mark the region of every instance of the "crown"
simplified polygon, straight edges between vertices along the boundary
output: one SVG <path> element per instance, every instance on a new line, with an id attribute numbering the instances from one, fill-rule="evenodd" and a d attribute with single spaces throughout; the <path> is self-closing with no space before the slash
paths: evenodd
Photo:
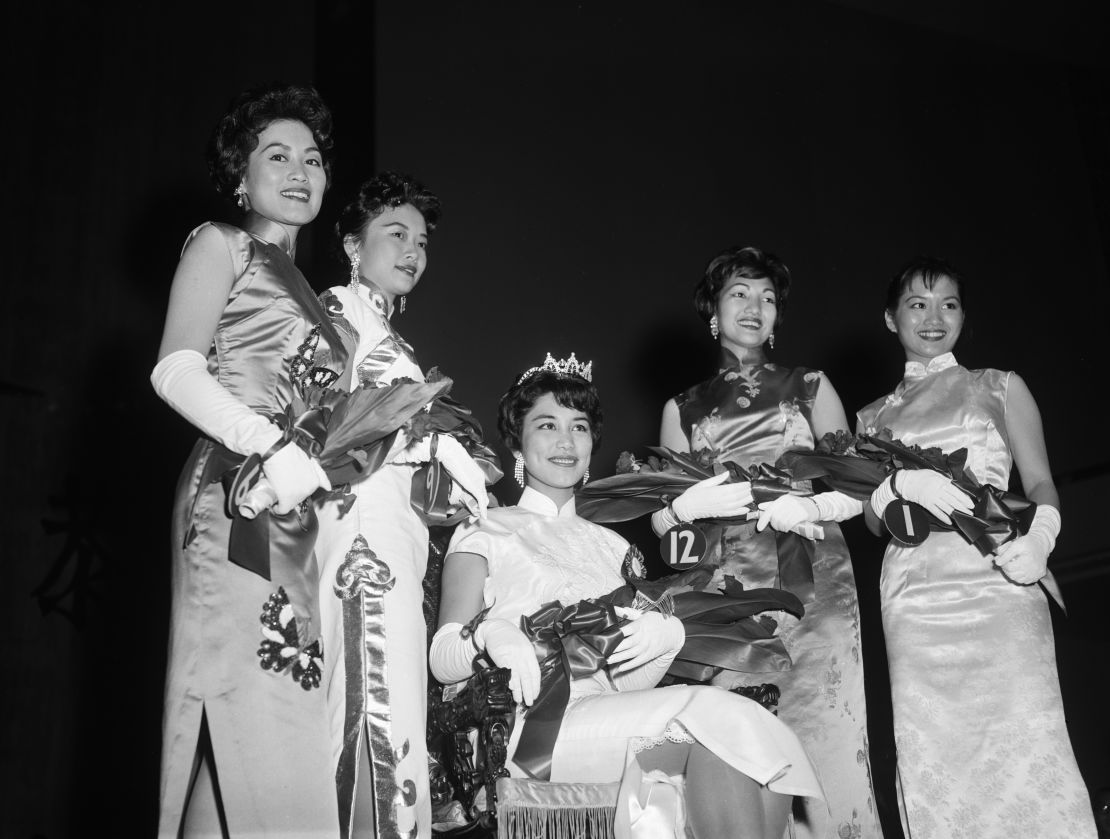
<path id="1" fill-rule="evenodd" d="M 573 353 L 566 359 L 557 360 L 548 352 L 542 365 L 530 368 L 522 374 L 517 383 L 519 385 L 536 373 L 548 371 L 561 375 L 578 377 L 592 383 L 592 361 L 580 364 Z"/>

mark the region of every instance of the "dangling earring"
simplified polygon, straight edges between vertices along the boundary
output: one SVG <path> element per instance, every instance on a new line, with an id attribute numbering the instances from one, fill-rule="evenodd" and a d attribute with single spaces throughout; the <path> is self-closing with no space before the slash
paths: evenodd
<path id="1" fill-rule="evenodd" d="M 400 299 L 400 304 L 399 309 L 400 313 L 404 314 L 406 307 L 406 296 L 402 295 Z"/>
<path id="2" fill-rule="evenodd" d="M 581 485 L 585 486 L 589 479 L 589 469 L 587 468 L 583 475 Z"/>
<path id="3" fill-rule="evenodd" d="M 769 346 L 773 349 L 775 345 L 775 337 L 773 331 L 768 338 L 768 342 Z"/>
<path id="4" fill-rule="evenodd" d="M 524 460 L 522 454 L 518 452 L 514 454 L 515 461 L 514 472 L 514 477 L 516 481 L 522 488 L 525 486 L 524 467 Z"/>
<path id="5" fill-rule="evenodd" d="M 709 323 L 710 332 L 713 339 L 717 339 L 719 332 L 718 320 L 716 315 L 713 315 L 710 320 Z"/>
<path id="6" fill-rule="evenodd" d="M 238 207 L 242 210 L 246 210 L 246 191 L 244 185 L 240 184 L 236 189 L 234 193 Z"/>
<path id="7" fill-rule="evenodd" d="M 352 293 L 357 295 L 360 285 L 359 273 L 360 263 L 360 254 L 356 251 L 350 258 L 351 265 L 350 270 L 349 289 Z"/>

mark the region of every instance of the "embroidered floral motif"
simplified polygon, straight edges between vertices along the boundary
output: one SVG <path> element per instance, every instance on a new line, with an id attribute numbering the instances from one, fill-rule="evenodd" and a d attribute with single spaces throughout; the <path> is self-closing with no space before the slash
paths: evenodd
<path id="1" fill-rule="evenodd" d="M 304 342 L 297 348 L 297 352 L 287 360 L 289 364 L 290 376 L 293 383 L 302 393 L 308 386 L 329 387 L 340 377 L 338 373 L 325 367 L 315 365 L 316 356 L 319 343 L 319 325 L 314 325 L 310 331 Z"/>
<path id="2" fill-rule="evenodd" d="M 292 607 L 284 588 L 280 587 L 267 599 L 260 617 L 264 639 L 257 652 L 261 668 L 278 673 L 288 672 L 305 691 L 319 687 L 323 654 L 319 638 L 306 645 Z"/>
<path id="3" fill-rule="evenodd" d="M 690 438 L 691 449 L 696 452 L 703 449 L 714 449 L 713 440 L 717 426 L 720 422 L 719 408 L 715 406 L 709 415 L 701 418 L 691 429 Z"/>
<path id="4" fill-rule="evenodd" d="M 821 371 L 811 371 L 804 374 L 803 379 L 806 382 L 811 383 L 820 380 L 821 376 Z"/>
<path id="5" fill-rule="evenodd" d="M 799 448 L 810 448 L 811 432 L 809 422 L 799 406 L 799 398 L 781 401 L 779 405 L 780 420 L 783 433 L 783 450 L 789 450 Z"/>
<path id="6" fill-rule="evenodd" d="M 759 373 L 762 368 L 755 366 L 741 366 L 725 374 L 724 378 L 725 382 L 733 382 L 738 379 L 743 380 L 738 387 L 742 394 L 735 400 L 737 405 L 742 408 L 750 407 L 752 399 L 758 396 L 760 392 Z M 767 369 L 774 370 L 773 365 L 766 365 Z"/>

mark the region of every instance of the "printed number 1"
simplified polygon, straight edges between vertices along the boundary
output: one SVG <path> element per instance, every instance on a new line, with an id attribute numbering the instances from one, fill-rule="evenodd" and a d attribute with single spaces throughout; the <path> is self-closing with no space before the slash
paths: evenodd
<path id="1" fill-rule="evenodd" d="M 903 512 L 907 536 L 912 537 L 916 535 L 913 525 L 910 508 L 908 505 L 902 505 Z"/>
<path id="2" fill-rule="evenodd" d="M 671 531 L 671 554 L 674 564 L 679 565 L 687 564 L 692 561 L 691 550 L 694 543 L 694 534 L 688 530 Z M 680 555 L 678 543 L 679 538 L 684 543 Z"/>

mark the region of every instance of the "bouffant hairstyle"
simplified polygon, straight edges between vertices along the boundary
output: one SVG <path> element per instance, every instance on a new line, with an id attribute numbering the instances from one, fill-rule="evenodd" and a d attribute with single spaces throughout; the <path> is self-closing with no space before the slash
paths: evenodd
<path id="1" fill-rule="evenodd" d="M 926 255 L 913 258 L 907 263 L 893 276 L 887 287 L 886 310 L 892 314 L 896 311 L 902 296 L 910 287 L 915 279 L 920 278 L 923 285 L 930 291 L 941 278 L 948 277 L 955 284 L 963 310 L 967 309 L 964 277 L 949 263 L 943 259 Z"/>
<path id="2" fill-rule="evenodd" d="M 306 86 L 272 84 L 243 92 L 235 99 L 214 130 L 209 143 L 207 156 L 210 174 L 220 194 L 232 198 L 246 170 L 250 155 L 258 146 L 260 134 L 273 122 L 283 120 L 298 121 L 308 127 L 321 154 L 328 184 L 331 180 L 332 114 L 314 88 Z"/>
<path id="3" fill-rule="evenodd" d="M 542 396 L 550 392 L 560 406 L 582 411 L 589 419 L 593 444 L 592 451 L 596 451 L 602 434 L 603 416 L 599 395 L 595 386 L 579 376 L 562 374 L 549 370 L 541 370 L 526 377 L 522 382 L 516 383 L 520 378 L 520 374 L 514 379 L 514 383 L 501 398 L 498 411 L 498 427 L 503 443 L 513 452 L 521 451 L 521 432 L 524 418 Z"/>
<path id="4" fill-rule="evenodd" d="M 362 184 L 353 200 L 343 208 L 336 226 L 336 234 L 341 254 L 344 239 L 348 236 L 360 237 L 367 224 L 389 208 L 396 208 L 407 204 L 413 206 L 423 217 L 428 231 L 433 231 L 441 216 L 441 200 L 421 183 L 409 175 L 387 171 L 380 173 Z"/>
<path id="5" fill-rule="evenodd" d="M 724 250 L 709 262 L 694 291 L 694 306 L 700 317 L 707 323 L 716 313 L 719 296 L 726 283 L 736 277 L 747 279 L 765 279 L 771 282 L 775 291 L 777 308 L 776 325 L 783 323 L 791 282 L 790 271 L 784 263 L 774 255 L 753 247 L 732 246 Z"/>

